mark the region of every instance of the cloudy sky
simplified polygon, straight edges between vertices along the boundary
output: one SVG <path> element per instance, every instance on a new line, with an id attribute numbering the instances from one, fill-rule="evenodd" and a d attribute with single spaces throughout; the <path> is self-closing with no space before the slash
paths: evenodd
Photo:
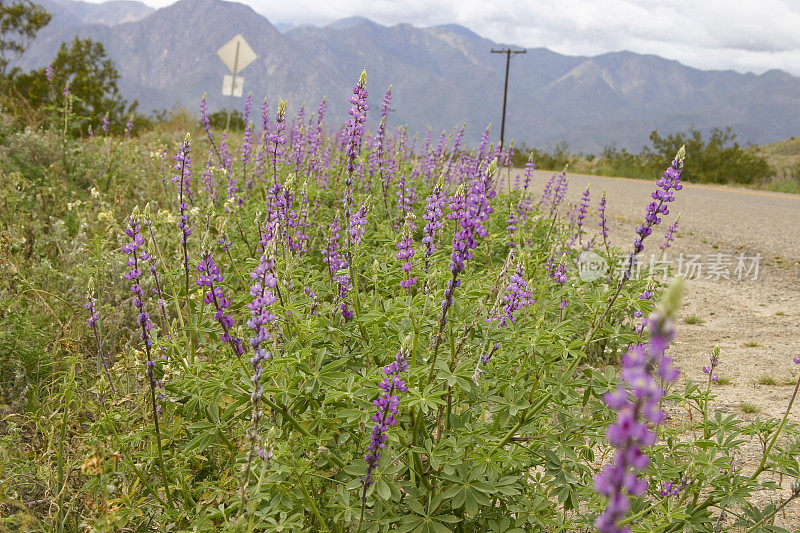
<path id="1" fill-rule="evenodd" d="M 641 53 L 653 53 L 700 68 L 763 72 L 777 67 L 800 76 L 800 0 L 323 0 L 241 0 L 275 23 L 302 23 L 323 24 L 341 18 L 358 15 L 389 25 L 401 22 L 422 26 L 450 23 L 460 24 L 493 41 L 529 47 L 545 47 L 561 53 L 575 55 L 594 55 L 609 51 L 628 50 Z M 143 0 L 154 8 L 168 5 L 175 0 Z"/>

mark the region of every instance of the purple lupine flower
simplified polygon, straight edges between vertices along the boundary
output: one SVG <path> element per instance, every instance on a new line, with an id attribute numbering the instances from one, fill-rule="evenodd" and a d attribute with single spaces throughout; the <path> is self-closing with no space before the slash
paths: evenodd
<path id="1" fill-rule="evenodd" d="M 227 146 L 225 143 L 225 134 L 223 134 L 220 147 L 218 149 L 211 131 L 210 117 L 208 111 L 207 95 L 204 91 L 200 105 L 201 121 L 208 140 L 211 146 L 213 152 L 217 157 L 220 163 L 225 169 L 230 170 L 230 164 L 226 161 L 229 157 L 226 158 L 227 153 L 221 153 L 221 149 L 227 152 Z"/>
<path id="2" fill-rule="evenodd" d="M 385 376 L 379 386 L 383 393 L 373 403 L 377 410 L 372 418 L 375 423 L 373 427 L 365 460 L 367 464 L 366 473 L 361 479 L 363 484 L 363 491 L 362 498 L 366 499 L 367 488 L 373 483 L 372 473 L 379 463 L 381 458 L 381 454 L 386 445 L 388 429 L 396 424 L 399 411 L 399 401 L 397 393 L 409 390 L 406 383 L 398 376 L 409 368 L 402 351 L 396 354 L 395 361 L 383 368 Z"/>
<path id="3" fill-rule="evenodd" d="M 506 303 L 503 307 L 503 316 L 499 318 L 499 323 L 498 327 L 505 327 L 509 322 L 515 322 L 516 320 L 514 313 L 535 303 L 532 292 L 528 290 L 527 282 L 524 277 L 524 271 L 522 266 L 519 266 L 511 276 L 508 284 L 506 288 L 506 292 L 504 299 Z"/>
<path id="4" fill-rule="evenodd" d="M 401 212 L 398 221 L 398 225 L 401 223 L 405 214 L 413 211 L 413 205 L 415 197 L 415 191 L 412 186 L 408 185 L 405 175 L 402 174 L 398 179 L 398 188 L 397 192 L 398 202 L 398 206 Z M 417 169 L 412 172 L 412 179 L 418 176 Z"/>
<path id="5" fill-rule="evenodd" d="M 122 252 L 128 254 L 128 259 L 126 264 L 133 269 L 123 276 L 132 283 L 131 290 L 133 294 L 133 304 L 139 312 L 137 322 L 141 329 L 140 337 L 144 343 L 146 358 L 146 374 L 150 387 L 155 428 L 158 435 L 158 416 L 161 412 L 161 408 L 157 405 L 155 389 L 163 387 L 154 376 L 155 362 L 152 357 L 152 338 L 150 332 L 153 328 L 153 323 L 145 309 L 144 292 L 141 286 L 141 276 L 142 272 L 139 266 L 139 261 L 146 261 L 150 259 L 150 255 L 144 249 L 145 240 L 141 230 L 142 225 L 139 221 L 139 210 L 137 205 L 129 218 L 125 233 L 132 240 L 122 247 Z"/>
<path id="6" fill-rule="evenodd" d="M 374 144 L 374 151 L 370 154 L 369 167 L 370 175 L 378 174 L 381 183 L 384 205 L 388 213 L 388 190 L 391 182 L 386 180 L 385 170 L 386 162 L 386 124 L 391 104 L 391 98 L 392 86 L 390 85 L 383 98 L 380 109 L 380 115 L 381 119 L 376 134 Z"/>
<path id="7" fill-rule="evenodd" d="M 499 351 L 500 347 L 500 342 L 495 342 L 492 348 L 488 353 L 484 352 L 480 356 L 473 375 L 473 382 L 478 383 L 482 375 L 483 371 L 482 366 L 488 366 L 491 361 L 492 357 Z"/>
<path id="8" fill-rule="evenodd" d="M 264 98 L 261 109 L 262 125 L 262 131 L 267 132 L 269 129 L 269 108 L 268 99 Z"/>
<path id="9" fill-rule="evenodd" d="M 430 149 L 425 150 L 426 156 L 420 167 L 420 173 L 424 174 L 426 186 L 431 184 L 433 172 L 437 166 L 446 146 L 447 139 L 445 130 L 443 131 L 439 139 L 436 150 Z M 431 132 L 429 128 L 426 137 L 429 144 Z"/>
<path id="10" fill-rule="evenodd" d="M 426 129 L 423 145 L 420 151 L 420 155 L 427 155 L 431 144 L 432 136 L 432 131 L 429 125 Z"/>
<path id="11" fill-rule="evenodd" d="M 551 215 L 556 210 L 561 202 L 566 196 L 568 188 L 567 168 L 566 165 L 564 169 L 557 177 L 554 186 L 553 193 L 553 197 L 550 210 Z"/>
<path id="12" fill-rule="evenodd" d="M 278 179 L 278 160 L 283 154 L 282 146 L 287 142 L 283 135 L 285 130 L 285 124 L 286 102 L 280 99 L 276 115 L 276 122 L 274 130 L 270 131 L 267 137 L 267 149 L 271 159 L 273 177 L 272 182 L 274 186 Z"/>
<path id="13" fill-rule="evenodd" d="M 162 326 L 168 328 L 169 321 L 166 309 L 166 305 L 157 268 L 158 262 L 155 256 L 151 254 L 149 258 L 149 269 L 154 281 L 154 286 L 152 289 L 153 294 L 158 298 L 157 302 L 161 310 L 163 319 Z M 148 228 L 153 245 L 157 250 L 155 238 L 155 234 L 150 216 L 150 205 L 147 204 L 142 222 L 145 227 Z"/>
<path id="14" fill-rule="evenodd" d="M 489 353 L 481 354 L 480 358 L 480 363 L 485 366 L 489 364 L 492 358 L 500 348 L 500 343 L 496 342 Z"/>
<path id="15" fill-rule="evenodd" d="M 708 366 L 703 366 L 702 371 L 709 376 L 709 381 L 717 382 L 719 378 L 718 374 L 715 373 L 715 369 L 721 364 L 719 357 L 719 348 L 715 347 L 710 357 Z"/>
<path id="16" fill-rule="evenodd" d="M 521 190 L 525 193 L 530 185 L 534 174 L 535 166 L 533 159 L 533 152 L 531 152 L 525 166 L 524 174 L 518 174 L 515 178 L 515 183 L 514 190 Z"/>
<path id="17" fill-rule="evenodd" d="M 608 230 L 606 210 L 607 204 L 605 189 L 599 202 L 598 212 L 599 220 L 599 225 L 604 242 L 607 249 L 608 243 Z"/>
<path id="18" fill-rule="evenodd" d="M 210 118 L 208 111 L 207 96 L 204 92 L 200 104 L 201 119 L 203 126 L 203 128 L 210 140 L 212 140 Z"/>
<path id="19" fill-rule="evenodd" d="M 106 113 L 101 121 L 101 127 L 102 131 L 106 134 L 108 134 L 109 130 L 109 117 L 108 113 Z"/>
<path id="20" fill-rule="evenodd" d="M 52 86 L 53 73 L 54 71 L 52 64 L 48 64 L 46 68 L 45 69 L 45 76 L 49 84 Z"/>
<path id="21" fill-rule="evenodd" d="M 641 334 L 645 329 L 648 323 L 648 317 L 639 311 L 634 311 L 634 318 L 639 319 L 639 323 L 634 328 L 637 333 Z M 646 288 L 644 292 L 640 295 L 639 299 L 642 300 L 651 301 L 654 295 L 653 291 L 648 288 Z"/>
<path id="22" fill-rule="evenodd" d="M 426 200 L 426 211 L 422 218 L 426 221 L 423 231 L 423 235 L 422 244 L 426 246 L 425 257 L 428 258 L 435 252 L 436 247 L 435 242 L 438 230 L 442 228 L 443 224 L 442 220 L 443 216 L 443 211 L 446 200 L 442 190 L 443 186 L 443 177 L 440 177 L 432 193 Z"/>
<path id="23" fill-rule="evenodd" d="M 452 165 L 453 161 L 459 157 L 459 153 L 460 145 L 465 131 L 465 127 L 466 126 L 462 125 L 459 131 L 455 134 L 453 148 L 450 154 L 450 157 L 447 168 L 445 172 L 445 179 L 447 183 L 451 183 L 454 181 L 451 173 Z"/>
<path id="24" fill-rule="evenodd" d="M 245 101 L 243 111 L 243 120 L 244 124 L 248 124 L 250 121 L 250 116 L 252 108 L 253 100 L 252 95 L 252 91 L 249 91 L 246 97 L 245 96 Z"/>
<path id="25" fill-rule="evenodd" d="M 414 215 L 408 215 L 401 233 L 401 239 L 397 244 L 398 251 L 394 256 L 404 262 L 402 269 L 404 274 L 404 278 L 400 283 L 401 287 L 409 289 L 417 283 L 417 277 L 410 275 L 413 268 L 413 264 L 411 260 L 415 254 L 415 250 L 413 246 L 414 241 L 410 227 L 411 225 L 411 217 Z"/>
<path id="26" fill-rule="evenodd" d="M 144 298 L 144 291 L 141 285 L 142 272 L 138 261 L 145 261 L 149 259 L 150 255 L 144 251 L 145 240 L 141 230 L 141 224 L 138 219 L 138 207 L 128 220 L 128 226 L 125 231 L 126 235 L 132 240 L 121 248 L 124 253 L 128 254 L 127 265 L 132 269 L 123 276 L 132 284 L 130 290 L 133 295 L 132 302 L 138 313 L 137 322 L 141 329 L 140 337 L 145 346 L 147 361 L 147 376 L 151 384 L 151 388 L 155 388 L 154 363 L 151 356 L 152 340 L 150 332 L 154 327 L 146 310 Z"/>
<path id="27" fill-rule="evenodd" d="M 95 338 L 98 358 L 101 362 L 107 376 L 112 391 L 115 396 L 117 394 L 103 351 L 99 331 L 97 324 L 100 318 L 95 306 L 96 302 L 91 292 L 87 296 L 87 303 L 83 306 L 89 313 L 90 317 L 86 320 L 88 325 L 92 330 Z"/>
<path id="28" fill-rule="evenodd" d="M 517 206 L 517 209 L 510 209 L 506 229 L 509 237 L 508 246 L 513 248 L 517 246 L 513 241 L 513 237 L 517 230 L 517 226 L 519 210 L 519 206 Z"/>
<path id="29" fill-rule="evenodd" d="M 250 275 L 254 282 L 250 289 L 250 294 L 253 299 L 248 305 L 251 316 L 246 325 L 254 332 L 249 342 L 255 351 L 251 361 L 253 373 L 250 379 L 253 386 L 251 397 L 252 410 L 251 417 L 251 425 L 246 434 L 250 444 L 248 452 L 241 493 L 243 499 L 247 497 L 247 486 L 249 482 L 251 464 L 256 454 L 264 460 L 272 457 L 271 450 L 266 450 L 261 446 L 262 438 L 258 431 L 259 423 L 264 414 L 261 408 L 263 389 L 260 380 L 263 374 L 262 362 L 270 359 L 272 354 L 261 346 L 272 338 L 271 325 L 277 318 L 269 308 L 277 301 L 272 291 L 277 285 L 277 279 L 274 272 L 275 263 L 266 253 L 262 256 L 261 261 Z"/>
<path id="30" fill-rule="evenodd" d="M 574 212 L 574 217 L 576 228 L 575 233 L 570 241 L 569 246 L 579 245 L 582 244 L 582 236 L 585 232 L 583 225 L 590 202 L 590 190 L 588 186 L 583 193 L 580 201 Z"/>
<path id="31" fill-rule="evenodd" d="M 517 206 L 518 219 L 527 220 L 529 214 L 533 207 L 532 203 L 533 203 L 532 199 L 528 193 L 529 188 L 534 175 L 535 165 L 533 159 L 533 153 L 531 153 L 526 164 L 524 174 L 524 179 L 522 183 L 522 192 L 521 199 Z M 516 180 L 519 180 L 520 175 L 518 173 Z"/>
<path id="32" fill-rule="evenodd" d="M 335 216 L 330 226 L 330 232 L 328 238 L 328 243 L 324 252 L 323 261 L 328 264 L 329 272 L 332 281 L 338 285 L 338 297 L 341 301 L 340 307 L 344 318 L 349 321 L 355 314 L 348 307 L 346 298 L 348 293 L 350 282 L 350 278 L 346 271 L 350 264 L 340 251 L 340 237 L 342 228 L 339 216 Z"/>
<path id="33" fill-rule="evenodd" d="M 637 237 L 634 242 L 634 246 L 628 257 L 627 266 L 618 284 L 617 296 L 623 285 L 630 277 L 636 262 L 636 256 L 644 250 L 643 242 L 652 232 L 652 228 L 661 222 L 661 215 L 669 214 L 668 204 L 675 200 L 674 192 L 682 189 L 680 179 L 685 157 L 685 148 L 683 145 L 678 151 L 670 166 L 657 182 L 658 189 L 650 195 L 654 200 L 646 207 L 645 222 L 636 229 Z"/>
<path id="34" fill-rule="evenodd" d="M 312 316 L 317 315 L 317 296 L 316 292 L 312 290 L 311 286 L 305 286 L 304 289 L 305 294 L 312 300 L 311 308 L 310 308 L 308 316 Z"/>
<path id="35" fill-rule="evenodd" d="M 545 269 L 551 279 L 557 284 L 562 287 L 568 281 L 567 268 L 565 264 L 557 259 L 553 256 L 549 256 L 545 265 Z M 559 308 L 562 310 L 570 303 L 562 295 Z M 564 251 L 556 253 L 558 255 L 563 255 Z"/>
<path id="36" fill-rule="evenodd" d="M 250 162 L 252 154 L 253 144 L 253 122 L 247 122 L 246 124 L 241 147 L 241 157 L 243 177 L 244 177 L 246 167 Z"/>
<path id="37" fill-rule="evenodd" d="M 364 204 L 350 217 L 349 236 L 351 245 L 356 246 L 360 244 L 365 231 L 365 227 L 367 223 L 367 219 L 366 217 L 369 205 Z"/>
<path id="38" fill-rule="evenodd" d="M 314 114 L 309 121 L 309 129 L 307 145 L 308 154 L 308 163 L 306 167 L 307 172 L 307 176 L 311 176 L 312 172 L 317 174 L 322 168 L 321 160 L 319 156 L 323 141 L 323 137 L 324 119 L 327 107 L 327 102 L 325 97 L 320 104 L 316 114 L 316 124 L 313 126 Z M 319 176 L 317 180 L 319 183 Z"/>
<path id="39" fill-rule="evenodd" d="M 680 216 L 678 216 L 674 222 L 669 226 L 667 231 L 664 236 L 664 242 L 658 247 L 663 251 L 670 247 L 672 242 L 674 242 L 675 234 L 677 233 Z"/>
<path id="40" fill-rule="evenodd" d="M 262 345 L 272 339 L 271 324 L 276 321 L 276 317 L 270 308 L 277 300 L 273 292 L 277 285 L 277 279 L 274 272 L 275 262 L 265 253 L 262 257 L 260 263 L 250 275 L 254 282 L 250 289 L 250 294 L 253 299 L 248 305 L 251 316 L 246 325 L 254 332 L 250 340 L 250 344 L 254 351 L 252 359 L 253 373 L 251 380 L 254 389 L 251 398 L 253 409 L 251 417 L 252 425 L 250 429 L 251 449 L 250 454 L 261 450 L 255 450 L 256 444 L 260 439 L 258 432 L 258 425 L 263 413 L 260 408 L 260 403 L 263 391 L 260 381 L 263 371 L 261 363 L 271 358 L 271 353 L 265 350 Z"/>
<path id="41" fill-rule="evenodd" d="M 498 148 L 500 151 L 500 162 L 503 167 L 509 167 L 509 168 L 513 166 L 514 148 L 514 141 L 512 140 L 509 145 L 509 149 L 504 150 L 502 146 L 498 144 Z"/>
<path id="42" fill-rule="evenodd" d="M 228 252 L 233 245 L 232 241 L 229 238 L 226 232 L 222 232 L 218 238 L 218 242 L 220 246 L 223 251 Z"/>
<path id="43" fill-rule="evenodd" d="M 178 173 L 172 176 L 172 181 L 179 184 L 179 203 L 180 219 L 177 225 L 181 230 L 181 242 L 183 250 L 183 260 L 185 272 L 185 280 L 188 298 L 189 274 L 189 264 L 187 240 L 191 233 L 187 211 L 188 208 L 185 197 L 189 196 L 188 191 L 188 187 L 191 174 L 191 154 L 190 137 L 188 132 L 174 159 L 176 163 L 173 168 Z"/>
<path id="44" fill-rule="evenodd" d="M 663 497 L 676 496 L 680 493 L 680 486 L 670 481 L 665 481 L 662 483 L 662 487 L 659 494 Z"/>
<path id="45" fill-rule="evenodd" d="M 447 149 L 453 134 L 447 136 L 447 132 L 443 130 L 433 156 L 433 160 L 426 168 L 426 184 L 431 182 L 434 170 L 441 168 L 446 155 Z"/>
<path id="46" fill-rule="evenodd" d="M 141 225 L 138 219 L 138 209 L 134 213 L 129 219 L 128 226 L 125 231 L 126 235 L 132 240 L 122 248 L 123 252 L 128 254 L 127 265 L 131 267 L 130 271 L 124 275 L 125 279 L 129 280 L 132 284 L 130 289 L 133 294 L 133 298 L 132 302 L 139 312 L 137 321 L 143 329 L 141 337 L 145 344 L 148 348 L 152 346 L 149 332 L 152 330 L 153 326 L 149 319 L 149 314 L 145 312 L 144 293 L 140 283 L 142 273 L 139 267 L 139 260 L 147 260 L 150 256 L 143 249 L 145 242 L 144 238 L 141 232 Z"/>
<path id="47" fill-rule="evenodd" d="M 674 328 L 670 316 L 672 312 L 659 310 L 651 315 L 648 326 L 650 337 L 648 345 L 634 345 L 623 359 L 622 379 L 625 385 L 605 395 L 604 400 L 609 407 L 617 412 L 617 420 L 607 429 L 607 438 L 616 450 L 613 463 L 605 466 L 595 478 L 595 489 L 608 498 L 607 507 L 594 524 L 600 533 L 618 533 L 631 531 L 619 525 L 630 507 L 629 497 L 642 495 L 647 489 L 647 480 L 639 477 L 639 473 L 649 465 L 649 459 L 642 449 L 653 445 L 657 435 L 647 424 L 657 425 L 664 420 L 665 415 L 660 406 L 664 393 L 664 385 L 674 382 L 680 373 L 673 366 L 670 358 L 664 353 L 674 336 Z"/>
<path id="48" fill-rule="evenodd" d="M 633 255 L 638 254 L 644 250 L 643 242 L 645 238 L 651 234 L 653 226 L 660 224 L 661 220 L 660 216 L 669 214 L 668 204 L 675 200 L 674 192 L 683 189 L 679 179 L 683 169 L 686 148 L 682 146 L 677 153 L 670 166 L 663 174 L 657 183 L 658 189 L 650 195 L 654 200 L 647 206 L 645 216 L 645 223 L 639 226 L 636 231 L 638 237 L 635 241 Z"/>
<path id="49" fill-rule="evenodd" d="M 125 135 L 126 139 L 131 137 L 131 133 L 134 125 L 133 121 L 129 119 L 126 123 Z"/>
<path id="50" fill-rule="evenodd" d="M 197 285 L 208 287 L 208 290 L 204 297 L 204 302 L 208 304 L 214 304 L 215 310 L 214 319 L 223 327 L 223 333 L 220 338 L 224 342 L 229 344 L 237 356 L 241 356 L 244 352 L 240 339 L 231 336 L 230 331 L 234 326 L 234 319 L 228 314 L 226 314 L 226 310 L 230 305 L 230 301 L 225 298 L 222 288 L 214 283 L 220 283 L 225 279 L 219 268 L 214 262 L 213 255 L 209 252 L 204 252 L 198 264 L 197 269 L 200 274 L 198 280 L 196 281 Z"/>
<path id="51" fill-rule="evenodd" d="M 482 135 L 478 148 L 478 153 L 475 159 L 475 165 L 472 172 L 472 178 L 476 178 L 479 174 L 480 166 L 486 156 L 488 152 L 490 131 L 491 131 L 491 126 L 489 124 Z"/>
<path id="52" fill-rule="evenodd" d="M 539 208 L 541 209 L 546 205 L 551 202 L 552 197 L 557 177 L 557 173 L 554 172 L 552 176 L 548 180 L 545 184 L 543 191 L 542 196 L 539 202 Z"/>
<path id="53" fill-rule="evenodd" d="M 298 247 L 291 235 L 288 229 L 297 227 L 297 214 L 293 207 L 294 203 L 293 182 L 291 178 L 284 185 L 276 178 L 273 185 L 269 188 L 268 207 L 268 214 L 270 218 L 270 224 L 279 226 L 280 234 L 286 241 L 291 250 L 296 250 Z"/>
<path id="54" fill-rule="evenodd" d="M 100 317 L 95 308 L 95 302 L 93 297 L 91 294 L 87 297 L 88 301 L 83 307 L 88 310 L 90 315 L 87 321 L 87 325 L 93 329 L 96 325 L 96 324 Z"/>
<path id="55" fill-rule="evenodd" d="M 347 170 L 352 183 L 352 174 L 356 167 L 355 162 L 360 152 L 361 143 L 364 133 L 366 118 L 366 114 L 369 109 L 367 102 L 368 93 L 366 88 L 367 75 L 365 69 L 361 74 L 357 83 L 353 89 L 353 94 L 348 100 L 352 105 L 348 113 L 352 116 L 351 120 L 347 121 L 346 125 L 347 131 Z"/>
<path id="56" fill-rule="evenodd" d="M 477 237 L 483 238 L 488 234 L 484 224 L 493 210 L 491 206 L 491 200 L 497 195 L 492 185 L 492 176 L 496 167 L 494 163 L 484 173 L 482 179 L 478 180 L 471 188 L 469 194 L 463 203 L 451 203 L 451 208 L 457 208 L 447 217 L 457 219 L 458 228 L 453 237 L 450 270 L 452 276 L 446 287 L 442 304 L 442 316 L 440 322 L 440 332 L 446 321 L 446 315 L 448 310 L 452 305 L 455 290 L 461 283 L 457 276 L 465 270 L 465 262 L 473 257 L 472 250 L 478 247 Z M 455 195 L 460 197 L 461 187 Z M 437 342 L 442 337 L 438 335 Z"/>

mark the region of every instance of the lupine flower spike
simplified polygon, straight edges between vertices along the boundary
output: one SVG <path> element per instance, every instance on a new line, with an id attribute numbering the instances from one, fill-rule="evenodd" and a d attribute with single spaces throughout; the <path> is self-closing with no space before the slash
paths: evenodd
<path id="1" fill-rule="evenodd" d="M 262 363 L 270 359 L 272 354 L 265 349 L 264 345 L 273 338 L 273 324 L 276 320 L 275 314 L 271 311 L 271 307 L 277 300 L 273 292 L 277 285 L 277 279 L 274 272 L 275 263 L 274 256 L 275 241 L 272 240 L 270 253 L 266 252 L 262 256 L 261 261 L 250 276 L 253 280 L 253 284 L 250 289 L 250 294 L 253 299 L 248 306 L 251 316 L 246 325 L 254 332 L 249 342 L 254 352 L 251 362 L 253 371 L 251 378 L 253 389 L 251 400 L 252 405 L 251 426 L 248 430 L 249 446 L 248 456 L 243 479 L 242 492 L 242 500 L 246 501 L 251 464 L 255 455 L 259 455 L 263 459 L 271 459 L 271 452 L 263 449 L 260 445 L 262 438 L 258 431 L 259 422 L 263 415 L 261 408 L 263 389 L 260 382 L 263 371 Z"/>
<path id="2" fill-rule="evenodd" d="M 720 361 L 719 357 L 720 353 L 720 347 L 716 345 L 709 360 L 709 365 L 703 366 L 702 371 L 708 375 L 708 382 L 717 382 L 719 378 L 718 374 L 714 370 L 720 365 Z"/>
<path id="3" fill-rule="evenodd" d="M 101 362 L 109 382 L 113 395 L 117 394 L 108 366 L 106 359 L 103 353 L 101 340 L 97 323 L 100 318 L 95 306 L 95 301 L 93 293 L 93 280 L 90 280 L 90 285 L 89 292 L 87 296 L 87 302 L 84 306 L 90 315 L 87 321 L 88 326 L 92 329 L 95 339 L 98 360 Z"/>
<path id="4" fill-rule="evenodd" d="M 630 533 L 630 528 L 620 525 L 630 507 L 629 498 L 644 495 L 648 486 L 647 480 L 638 476 L 648 465 L 649 459 L 642 449 L 654 445 L 657 436 L 654 429 L 649 428 L 648 424 L 657 425 L 664 420 L 665 415 L 661 408 L 661 400 L 664 394 L 664 387 L 677 379 L 679 373 L 665 352 L 674 335 L 673 317 L 677 309 L 683 281 L 679 278 L 670 288 L 660 308 L 650 316 L 648 326 L 650 337 L 648 345 L 634 345 L 623 359 L 622 377 L 624 385 L 605 395 L 604 402 L 617 413 L 617 420 L 607 429 L 607 439 L 616 450 L 613 463 L 605 466 L 595 478 L 595 489 L 608 499 L 607 507 L 595 521 L 595 527 L 602 533 Z"/>
<path id="5" fill-rule="evenodd" d="M 244 351 L 241 340 L 231 335 L 231 331 L 234 326 L 233 318 L 226 311 L 230 305 L 230 301 L 225 298 L 223 290 L 220 285 L 214 285 L 222 282 L 224 278 L 219 268 L 214 262 L 213 255 L 209 252 L 204 252 L 200 261 L 198 264 L 197 269 L 200 274 L 196 283 L 200 286 L 208 287 L 208 290 L 204 297 L 204 302 L 208 304 L 213 304 L 215 309 L 214 319 L 222 326 L 223 333 L 219 339 L 229 344 L 237 356 L 243 355 Z"/>
<path id="6" fill-rule="evenodd" d="M 583 228 L 584 221 L 586 217 L 590 203 L 590 190 L 588 185 L 583 193 L 580 201 L 574 212 L 574 217 L 576 229 L 574 234 L 568 246 L 581 245 L 582 243 L 582 237 L 586 232 Z"/>
<path id="7" fill-rule="evenodd" d="M 427 272 L 427 260 L 434 252 L 436 248 L 436 242 L 437 232 L 442 226 L 443 211 L 446 199 L 442 191 L 444 182 L 444 176 L 440 176 L 432 193 L 426 200 L 426 213 L 422 216 L 426 223 L 423 229 L 423 235 L 422 244 L 425 245 L 426 270 Z"/>
<path id="8" fill-rule="evenodd" d="M 347 169 L 348 175 L 346 184 L 348 188 L 352 187 L 352 177 L 356 167 L 356 159 L 358 158 L 365 129 L 366 116 L 369 106 L 366 102 L 368 95 L 366 88 L 367 76 L 366 71 L 362 71 L 357 84 L 353 89 L 353 94 L 348 100 L 352 105 L 349 112 L 352 118 L 346 123 L 348 138 L 346 154 L 347 156 Z M 350 208 L 346 204 L 345 209 Z"/>
<path id="9" fill-rule="evenodd" d="M 401 239 L 397 245 L 398 251 L 395 255 L 397 259 L 405 261 L 402 267 L 404 278 L 400 283 L 401 287 L 409 289 L 417 283 L 417 276 L 411 276 L 411 271 L 413 268 L 413 264 L 411 260 L 415 254 L 415 250 L 413 246 L 414 240 L 410 229 L 414 215 L 410 212 L 406 217 L 406 221 L 401 232 Z"/>
<path id="10" fill-rule="evenodd" d="M 146 374 L 150 386 L 152 410 L 157 443 L 157 448 L 165 490 L 170 505 L 172 505 L 171 495 L 168 486 L 168 479 L 162 452 L 158 414 L 159 410 L 156 401 L 156 381 L 154 373 L 155 363 L 152 358 L 152 340 L 150 332 L 154 328 L 149 315 L 145 310 L 144 291 L 141 285 L 142 272 L 138 261 L 147 261 L 150 256 L 144 249 L 145 239 L 141 232 L 141 224 L 139 220 L 139 209 L 137 205 L 129 218 L 125 233 L 131 239 L 122 249 L 123 253 L 129 254 L 126 264 L 132 269 L 123 276 L 131 283 L 132 301 L 138 312 L 137 322 L 141 330 L 140 337 L 145 347 L 146 361 Z"/>
<path id="11" fill-rule="evenodd" d="M 406 383 L 400 378 L 400 374 L 409 369 L 404 355 L 402 351 L 397 353 L 393 362 L 382 369 L 385 376 L 379 386 L 383 392 L 373 403 L 377 410 L 372 418 L 375 423 L 371 435 L 367 453 L 365 459 L 367 464 L 366 473 L 361 479 L 363 486 L 362 499 L 366 499 L 366 491 L 373 482 L 372 473 L 380 462 L 382 451 L 386 445 L 388 429 L 397 424 L 397 419 L 399 403 L 398 393 L 408 391 Z"/>
<path id="12" fill-rule="evenodd" d="M 675 238 L 675 234 L 677 233 L 680 216 L 679 214 L 673 223 L 669 226 L 667 231 L 664 236 L 664 241 L 659 247 L 662 251 L 662 255 L 670 247 Z"/>
<path id="13" fill-rule="evenodd" d="M 179 184 L 179 203 L 180 219 L 177 225 L 181 231 L 181 242 L 183 253 L 183 262 L 185 273 L 185 284 L 187 303 L 188 306 L 189 290 L 189 274 L 188 239 L 192 232 L 189 226 L 189 221 L 187 211 L 188 207 L 186 202 L 188 194 L 188 185 L 191 174 L 191 158 L 190 154 L 191 148 L 190 144 L 191 140 L 190 136 L 188 132 L 176 155 L 174 169 L 177 173 L 172 177 L 172 181 Z"/>
<path id="14" fill-rule="evenodd" d="M 610 258 L 610 255 L 608 233 L 607 216 L 606 212 L 607 204 L 606 193 L 604 189 L 599 204 L 598 211 L 600 232 L 603 239 L 603 244 L 607 254 Z"/>

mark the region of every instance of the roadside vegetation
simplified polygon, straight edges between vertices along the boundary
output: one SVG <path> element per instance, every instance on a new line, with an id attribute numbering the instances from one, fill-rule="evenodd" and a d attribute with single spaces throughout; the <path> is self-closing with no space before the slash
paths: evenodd
<path id="1" fill-rule="evenodd" d="M 799 497 L 800 430 L 788 419 L 800 382 L 780 419 L 764 419 L 743 402 L 735 414 L 715 409 L 720 349 L 681 386 L 668 349 L 684 327 L 677 319 L 683 282 L 662 286 L 639 260 L 644 252 L 669 249 L 678 227 L 671 209 L 694 157 L 681 145 L 658 170 L 651 198 L 622 248 L 609 246 L 605 194 L 586 188 L 573 206 L 568 203 L 569 172 L 556 172 L 545 184 L 534 181 L 535 155 L 528 157 L 509 194 L 497 194 L 515 155 L 492 142 L 488 128 L 475 148 L 464 146 L 464 128 L 416 143 L 391 115 L 392 87 L 384 90 L 376 123 L 368 122 L 368 78 L 364 71 L 352 88 L 349 120 L 343 125 L 328 119 L 326 99 L 312 112 L 288 117 L 284 100 L 247 97 L 240 116 L 243 130 L 231 136 L 199 101 L 199 121 L 183 109 L 137 127 L 133 107 L 120 102 L 112 70 L 94 44 L 76 42 L 61 49 L 87 57 L 107 83 L 95 85 L 53 69 L 25 75 L 47 95 L 40 102 L 8 91 L 0 94 L 0 528 L 28 531 L 294 531 L 438 533 L 484 531 L 780 531 L 781 511 Z M 739 448 L 757 443 L 757 463 L 743 471 Z M 98 100 L 78 91 L 92 86 Z"/>
<path id="2" fill-rule="evenodd" d="M 650 136 L 650 143 L 637 153 L 610 145 L 599 154 L 571 153 L 566 143 L 560 143 L 549 150 L 533 149 L 522 146 L 515 158 L 515 165 L 523 165 L 528 153 L 533 155 L 542 169 L 560 170 L 567 163 L 572 172 L 640 179 L 652 179 L 680 146 L 686 146 L 688 153 L 696 154 L 693 160 L 693 168 L 685 173 L 686 180 L 691 182 L 736 185 L 783 192 L 800 193 L 800 139 L 794 138 L 762 146 L 752 145 L 743 146 L 737 142 L 735 132 L 729 128 L 721 129 L 715 128 L 705 134 L 691 127 L 688 131 L 663 136 L 654 130 Z"/>

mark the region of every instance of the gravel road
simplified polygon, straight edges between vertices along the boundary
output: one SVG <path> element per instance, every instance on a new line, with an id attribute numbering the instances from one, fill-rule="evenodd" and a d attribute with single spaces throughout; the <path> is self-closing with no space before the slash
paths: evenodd
<path id="1" fill-rule="evenodd" d="M 760 252 L 763 257 L 769 258 L 778 257 L 800 263 L 800 232 L 790 228 L 791 221 L 800 218 L 800 195 L 784 194 L 730 187 L 684 183 L 683 189 L 676 194 L 676 200 L 671 207 L 671 213 L 681 214 L 681 232 L 693 234 L 697 237 L 731 249 L 745 249 Z M 638 222 L 641 217 L 655 187 L 654 181 L 579 175 L 569 175 L 570 199 L 575 201 L 589 184 L 593 195 L 598 198 L 602 191 L 606 191 L 609 203 L 609 213 L 614 217 Z M 536 183 L 540 188 L 552 174 L 543 172 L 536 175 Z"/>

